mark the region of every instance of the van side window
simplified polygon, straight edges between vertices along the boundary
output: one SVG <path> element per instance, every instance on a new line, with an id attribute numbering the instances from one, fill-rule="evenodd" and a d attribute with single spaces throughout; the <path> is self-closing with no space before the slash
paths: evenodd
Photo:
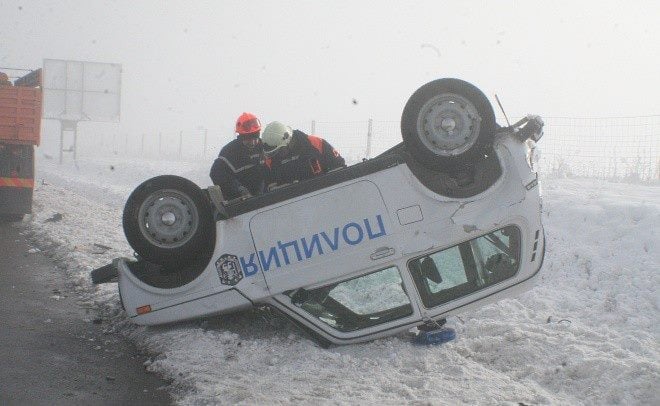
<path id="1" fill-rule="evenodd" d="M 474 239 L 429 255 L 410 261 L 408 265 L 425 307 L 434 307 L 482 289 L 514 276 L 519 269 L 520 255 L 520 230 L 514 226 L 509 226 Z"/>
<path id="2" fill-rule="evenodd" d="M 312 290 L 298 289 L 287 293 L 294 304 L 337 330 L 344 332 L 352 331 L 395 320 L 412 314 L 413 310 L 409 298 L 403 288 L 400 274 L 397 267 L 392 267 L 356 278 Z"/>

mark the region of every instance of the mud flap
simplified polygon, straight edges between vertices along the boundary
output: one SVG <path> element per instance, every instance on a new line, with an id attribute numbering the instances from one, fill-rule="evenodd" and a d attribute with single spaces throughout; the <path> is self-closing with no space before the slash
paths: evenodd
<path id="1" fill-rule="evenodd" d="M 116 258 L 118 259 L 114 259 L 112 263 L 96 269 L 92 270 L 91 272 L 92 284 L 114 283 L 118 282 L 118 278 L 119 274 L 118 269 L 118 261 L 121 258 Z"/>

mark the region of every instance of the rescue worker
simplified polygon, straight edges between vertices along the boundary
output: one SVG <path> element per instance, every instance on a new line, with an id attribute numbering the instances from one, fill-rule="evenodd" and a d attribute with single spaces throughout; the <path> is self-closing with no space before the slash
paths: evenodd
<path id="1" fill-rule="evenodd" d="M 252 113 L 245 112 L 237 118 L 235 130 L 237 137 L 222 148 L 210 171 L 210 176 L 214 184 L 219 185 L 226 200 L 242 197 L 256 196 L 262 194 L 266 188 L 266 175 L 268 170 L 264 164 L 265 156 L 260 138 L 261 124 L 258 118 Z"/>
<path id="2" fill-rule="evenodd" d="M 312 135 L 308 135 L 299 130 L 294 130 L 280 122 L 275 121 L 268 124 L 264 130 L 262 140 L 267 159 L 266 164 L 270 169 L 268 184 L 281 185 L 305 180 L 338 168 L 345 167 L 345 161 L 340 155 L 325 139 Z"/>
<path id="3" fill-rule="evenodd" d="M 0 86 L 13 86 L 12 82 L 9 79 L 7 74 L 3 72 L 0 72 Z"/>

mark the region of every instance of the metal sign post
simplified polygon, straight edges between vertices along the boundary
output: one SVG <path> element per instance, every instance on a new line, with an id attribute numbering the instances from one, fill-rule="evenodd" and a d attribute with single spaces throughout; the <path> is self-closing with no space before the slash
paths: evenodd
<path id="1" fill-rule="evenodd" d="M 77 126 L 78 122 L 70 120 L 60 120 L 60 140 L 59 163 L 62 164 L 63 162 L 63 152 L 65 152 L 63 142 L 64 144 L 64 132 L 69 131 L 73 132 L 74 141 L 72 149 L 73 153 L 73 159 L 76 160 L 77 158 Z"/>

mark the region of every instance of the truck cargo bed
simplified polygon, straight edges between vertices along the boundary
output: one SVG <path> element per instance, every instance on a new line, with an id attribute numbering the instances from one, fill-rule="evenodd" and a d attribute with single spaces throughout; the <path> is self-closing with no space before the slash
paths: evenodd
<path id="1" fill-rule="evenodd" d="M 21 86 L 2 86 L 0 89 L 0 142 L 4 141 L 8 143 L 18 144 L 39 145 L 40 140 L 42 92 L 40 88 L 33 88 Z"/>

